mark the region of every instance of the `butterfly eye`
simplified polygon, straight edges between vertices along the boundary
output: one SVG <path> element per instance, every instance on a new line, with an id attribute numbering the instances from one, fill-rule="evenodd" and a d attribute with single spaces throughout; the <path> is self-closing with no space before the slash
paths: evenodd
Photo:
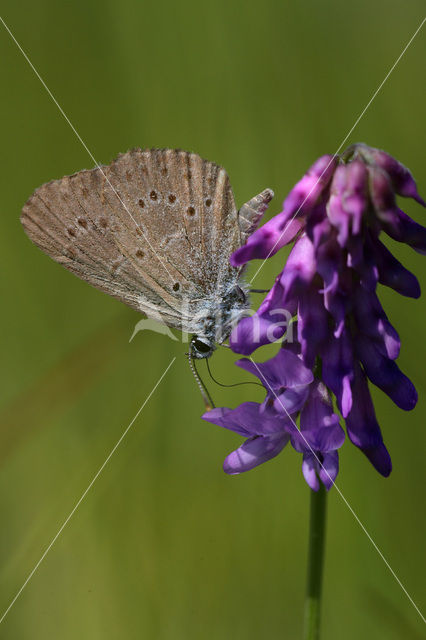
<path id="1" fill-rule="evenodd" d="M 192 349 L 193 355 L 197 358 L 204 358 L 209 356 L 215 348 L 211 344 L 204 342 L 200 339 L 194 338 L 192 342 Z"/>

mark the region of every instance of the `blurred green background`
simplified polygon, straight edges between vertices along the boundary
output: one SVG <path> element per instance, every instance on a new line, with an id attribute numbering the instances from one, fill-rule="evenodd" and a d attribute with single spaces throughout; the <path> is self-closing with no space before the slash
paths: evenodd
<path id="1" fill-rule="evenodd" d="M 0 115 L 3 156 L 1 179 L 1 333 L 0 552 L 1 556 L 0 611 L 6 608 L 174 355 L 178 358 L 1 626 L 0 639 L 154 639 L 158 640 L 300 638 L 305 582 L 309 491 L 302 478 L 300 456 L 289 448 L 276 459 L 245 475 L 228 478 L 221 469 L 223 459 L 242 439 L 201 420 L 202 402 L 183 355 L 186 346 L 153 333 L 140 333 L 128 344 L 139 315 L 78 280 L 31 245 L 18 224 L 21 205 L 39 184 L 94 164 L 4 28 L 0 24 Z M 5 2 L 1 14 L 98 161 L 106 162 L 131 147 L 168 146 L 192 150 L 227 167 L 239 205 L 269 185 L 277 194 L 270 213 L 278 213 L 285 194 L 318 155 L 334 152 L 423 18 L 423 1 L 297 2 L 147 2 L 134 0 Z M 348 441 L 342 449 L 339 487 L 416 602 L 422 606 L 425 527 L 423 512 L 425 421 L 425 302 L 403 299 L 387 289 L 380 294 L 402 339 L 401 367 L 416 383 L 421 400 L 410 415 L 399 410 L 380 392 L 375 393 L 377 412 L 395 466 L 390 478 L 382 479 Z M 422 638 L 422 621 L 335 490 L 330 493 L 323 619 L 324 639 Z M 412 169 L 424 197 L 426 193 L 424 125 L 426 26 L 415 40 L 346 144 L 362 141 L 388 150 Z M 236 382 L 246 375 L 233 366 L 233 355 L 222 349 L 211 362 L 215 375 L 224 382 Z M 258 395 L 249 386 L 228 390 L 210 387 L 217 403 L 230 406 Z M 393 243 L 396 255 L 426 283 L 424 262 L 417 253 Z M 283 259 L 277 255 L 261 272 L 255 286 L 268 288 Z M 404 210 L 421 222 L 424 211 L 407 200 Z"/>

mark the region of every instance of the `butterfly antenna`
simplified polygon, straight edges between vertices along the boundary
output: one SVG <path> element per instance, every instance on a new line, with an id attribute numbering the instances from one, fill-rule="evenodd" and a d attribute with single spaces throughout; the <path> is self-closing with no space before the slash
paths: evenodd
<path id="1" fill-rule="evenodd" d="M 213 375 L 211 371 L 208 359 L 206 359 L 206 364 L 208 371 L 209 375 L 213 382 L 219 386 L 230 388 L 228 387 L 233 387 L 250 384 L 259 386 L 263 388 L 264 388 L 262 384 L 256 382 L 248 381 L 238 382 L 240 383 L 225 384 L 218 381 Z M 224 346 L 226 345 L 221 345 Z"/>
<path id="2" fill-rule="evenodd" d="M 196 381 L 200 391 L 207 411 L 211 411 L 215 406 L 211 397 L 197 370 L 190 348 L 189 352 L 187 353 L 189 365 L 191 369 L 193 375 Z"/>

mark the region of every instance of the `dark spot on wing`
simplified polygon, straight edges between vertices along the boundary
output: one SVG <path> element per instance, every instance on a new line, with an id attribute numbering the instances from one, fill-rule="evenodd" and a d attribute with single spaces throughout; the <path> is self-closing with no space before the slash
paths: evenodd
<path id="1" fill-rule="evenodd" d="M 158 197 L 156 191 L 152 190 L 154 191 L 151 191 L 150 196 L 151 200 L 156 201 Z"/>
<path id="2" fill-rule="evenodd" d="M 87 229 L 87 223 L 86 219 L 82 218 L 78 218 L 78 224 L 85 229 Z"/>
<path id="3" fill-rule="evenodd" d="M 173 194 L 169 194 L 168 199 L 170 203 L 174 203 L 176 200 L 176 196 Z"/>
<path id="4" fill-rule="evenodd" d="M 142 208 L 144 208 L 145 204 L 143 199 L 139 199 L 138 202 L 139 206 Z"/>
<path id="5" fill-rule="evenodd" d="M 206 206 L 209 207 L 211 206 L 212 202 L 213 201 L 209 198 L 207 198 L 205 202 Z"/>
<path id="6" fill-rule="evenodd" d="M 177 281 L 173 286 L 174 287 L 172 287 L 174 291 L 178 291 L 180 289 L 180 285 Z"/>
<path id="7" fill-rule="evenodd" d="M 136 252 L 136 256 L 140 258 L 143 258 L 145 254 L 144 253 L 142 250 L 138 249 Z"/>
<path id="8" fill-rule="evenodd" d="M 189 216 L 193 216 L 195 213 L 195 208 L 193 206 L 189 206 L 187 209 L 187 212 Z"/>

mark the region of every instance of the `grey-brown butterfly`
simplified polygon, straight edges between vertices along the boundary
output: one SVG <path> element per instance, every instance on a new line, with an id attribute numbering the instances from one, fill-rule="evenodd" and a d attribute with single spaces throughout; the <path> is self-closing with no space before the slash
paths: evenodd
<path id="1" fill-rule="evenodd" d="M 23 207 L 21 220 L 28 237 L 47 254 L 82 279 L 151 318 L 159 319 L 167 325 L 193 335 L 190 353 L 197 358 L 208 358 L 215 348 L 215 343 L 222 343 L 229 335 L 233 325 L 249 306 L 247 290 L 241 278 L 242 272 L 230 265 L 229 258 L 232 252 L 242 245 L 255 228 L 274 194 L 267 189 L 244 205 L 237 211 L 231 186 L 225 170 L 216 164 L 204 160 L 196 154 L 173 149 L 134 149 L 120 156 L 108 166 L 101 166 L 50 182 L 39 187 Z"/>

